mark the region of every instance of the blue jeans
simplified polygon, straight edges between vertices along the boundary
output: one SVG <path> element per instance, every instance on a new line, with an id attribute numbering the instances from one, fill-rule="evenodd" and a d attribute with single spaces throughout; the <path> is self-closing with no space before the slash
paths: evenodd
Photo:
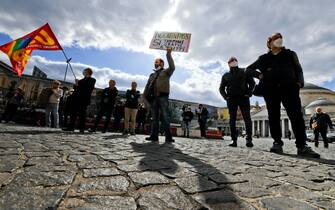
<path id="1" fill-rule="evenodd" d="M 50 127 L 51 125 L 51 113 L 53 116 L 53 126 L 57 128 L 58 126 L 59 128 L 59 117 L 58 110 L 59 104 L 54 103 L 50 103 L 46 105 L 45 112 L 45 122 L 47 127 Z"/>
<path id="2" fill-rule="evenodd" d="M 165 133 L 166 140 L 171 140 L 172 138 L 171 132 L 170 129 L 170 118 L 169 107 L 168 96 L 159 96 L 154 99 L 151 105 L 151 112 L 153 120 L 152 119 L 151 138 L 154 139 L 158 139 L 159 131 L 159 121 L 161 121 L 161 124 Z"/>

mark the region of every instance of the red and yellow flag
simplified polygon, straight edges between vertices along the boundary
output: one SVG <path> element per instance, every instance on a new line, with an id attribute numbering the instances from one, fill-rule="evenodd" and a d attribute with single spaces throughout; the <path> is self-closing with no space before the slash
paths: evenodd
<path id="1" fill-rule="evenodd" d="M 13 69 L 18 75 L 20 77 L 30 57 L 33 50 L 63 50 L 59 43 L 57 39 L 51 29 L 48 23 L 32 32 L 20 38 L 10 42 L 1 46 L 0 45 L 0 50 L 7 54 L 12 64 Z"/>

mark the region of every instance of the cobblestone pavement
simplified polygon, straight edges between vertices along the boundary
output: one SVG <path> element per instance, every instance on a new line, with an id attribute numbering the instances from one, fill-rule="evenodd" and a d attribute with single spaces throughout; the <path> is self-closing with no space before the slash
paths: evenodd
<path id="1" fill-rule="evenodd" d="M 335 144 L 330 144 L 330 149 L 324 149 L 322 143 L 317 151 L 323 155 L 319 160 L 297 158 L 294 141 L 285 141 L 285 155 L 272 154 L 267 151 L 272 143 L 270 139 L 256 139 L 254 149 L 245 148 L 244 140 L 240 140 L 237 148 L 228 148 L 229 141 L 176 138 L 176 143 L 172 144 L 145 142 L 143 135 L 125 137 L 117 133 L 92 134 L 66 133 L 56 129 L 5 125 L 0 123 L 0 209 L 33 209 L 94 209 L 98 210 L 111 209 L 153 209 L 225 209 L 229 210 L 240 209 L 281 209 L 286 210 L 335 209 Z"/>

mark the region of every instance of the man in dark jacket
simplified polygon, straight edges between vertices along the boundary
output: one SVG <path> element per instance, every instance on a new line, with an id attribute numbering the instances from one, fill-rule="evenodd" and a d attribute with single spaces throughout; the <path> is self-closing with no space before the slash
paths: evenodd
<path id="1" fill-rule="evenodd" d="M 182 116 L 183 120 L 183 124 L 184 136 L 185 137 L 189 138 L 190 131 L 190 127 L 192 119 L 193 119 L 194 115 L 191 109 L 191 107 L 187 106 L 183 111 Z"/>
<path id="2" fill-rule="evenodd" d="M 116 98 L 118 95 L 118 91 L 116 87 L 115 88 L 116 83 L 114 80 L 110 80 L 109 83 L 109 87 L 105 88 L 101 93 L 100 106 L 99 110 L 95 119 L 95 122 L 93 126 L 89 131 L 90 132 L 95 132 L 98 125 L 103 115 L 107 116 L 106 117 L 103 129 L 102 128 L 102 133 L 104 133 L 107 131 L 108 127 L 114 107 Z"/>
<path id="3" fill-rule="evenodd" d="M 20 88 L 17 88 L 13 91 L 12 91 L 11 95 L 8 96 L 8 100 L 6 105 L 5 110 L 2 117 L 2 121 L 0 122 L 6 123 L 11 122 L 9 123 L 14 123 L 14 121 L 12 121 L 18 109 L 22 103 L 22 100 L 23 102 L 25 92 Z"/>
<path id="4" fill-rule="evenodd" d="M 81 133 L 84 133 L 85 128 L 86 112 L 87 106 L 90 104 L 92 91 L 94 90 L 94 88 L 96 81 L 95 79 L 91 77 L 93 73 L 93 72 L 90 68 L 86 68 L 83 72 L 84 78 L 80 80 L 75 80 L 74 90 L 73 95 L 73 107 L 72 112 L 70 118 L 70 122 L 69 126 L 63 129 L 65 131 L 74 131 L 75 122 L 78 115 L 79 115 L 79 129 Z"/>
<path id="5" fill-rule="evenodd" d="M 207 126 L 206 128 L 208 117 L 209 117 L 209 113 L 206 107 L 203 106 L 203 104 L 199 104 L 198 109 L 197 111 L 196 109 L 196 114 L 198 117 L 198 121 L 200 129 L 201 135 L 202 138 L 206 138 L 206 132 Z"/>
<path id="6" fill-rule="evenodd" d="M 169 103 L 170 83 L 170 79 L 175 69 L 174 61 L 171 55 L 172 49 L 168 47 L 166 55 L 169 67 L 164 70 L 164 62 L 161 58 L 156 59 L 154 64 L 155 68 L 154 70 L 155 72 L 151 74 L 146 85 L 143 95 L 145 100 L 150 104 L 152 117 L 153 118 L 152 122 L 151 135 L 145 140 L 154 141 L 158 141 L 159 127 L 160 116 L 162 116 L 161 120 L 162 124 L 165 134 L 165 141 L 169 143 L 174 142 L 170 129 L 170 122 Z"/>
<path id="7" fill-rule="evenodd" d="M 219 90 L 223 98 L 227 101 L 227 105 L 229 110 L 230 120 L 230 126 L 232 143 L 228 146 L 237 147 L 237 140 L 238 136 L 236 130 L 236 119 L 238 107 L 240 108 L 245 123 L 246 131 L 246 147 L 253 147 L 252 138 L 252 124 L 250 114 L 250 102 L 249 97 L 252 97 L 252 92 L 255 86 L 254 80 L 251 76 L 246 74 L 244 69 L 239 68 L 237 59 L 235 57 L 231 57 L 228 61 L 230 71 L 226 73 L 222 76 L 221 84 Z"/>
<path id="8" fill-rule="evenodd" d="M 321 156 L 306 145 L 306 140 L 305 125 L 301 105 L 301 101 L 299 95 L 300 88 L 304 87 L 304 82 L 303 71 L 295 52 L 285 48 L 282 44 L 283 41 L 281 33 L 276 33 L 268 38 L 267 45 L 270 51 L 267 53 L 259 57 L 254 63 L 247 67 L 247 72 L 262 81 L 264 85 L 263 90 L 263 96 L 265 100 L 268 112 L 269 123 L 271 135 L 274 140 L 274 143 L 269 152 L 279 153 L 283 152 L 282 146 L 283 146 L 281 127 L 280 123 L 281 107 L 281 102 L 285 108 L 292 125 L 293 132 L 296 138 L 296 142 L 297 152 L 299 156 L 318 158 Z"/>
<path id="9" fill-rule="evenodd" d="M 316 109 L 316 113 L 313 114 L 310 120 L 310 128 L 314 130 L 315 140 L 315 147 L 318 147 L 319 143 L 318 141 L 320 132 L 322 137 L 322 138 L 324 142 L 324 147 L 327 148 L 329 147 L 328 142 L 327 133 L 328 125 L 330 129 L 334 129 L 333 128 L 332 122 L 328 114 L 324 113 L 320 107 L 317 107 Z"/>
<path id="10" fill-rule="evenodd" d="M 137 84 L 134 80 L 131 84 L 131 89 L 128 89 L 126 93 L 126 99 L 125 106 L 124 129 L 123 134 L 127 134 L 130 133 L 131 135 L 135 135 L 136 119 L 136 117 L 138 109 L 140 95 L 140 91 L 137 90 Z M 130 124 L 129 122 L 130 120 Z"/>
<path id="11" fill-rule="evenodd" d="M 137 119 L 138 129 L 139 133 L 145 133 L 145 125 L 147 117 L 147 111 L 143 104 L 139 104 L 138 109 L 137 115 Z"/>
<path id="12" fill-rule="evenodd" d="M 68 125 L 68 118 L 73 111 L 74 106 L 73 105 L 74 101 L 73 99 L 73 95 L 74 89 L 70 89 L 70 90 L 66 92 L 67 93 L 63 96 L 63 100 L 64 106 L 62 114 L 63 114 L 63 123 L 62 127 L 66 128 Z"/>

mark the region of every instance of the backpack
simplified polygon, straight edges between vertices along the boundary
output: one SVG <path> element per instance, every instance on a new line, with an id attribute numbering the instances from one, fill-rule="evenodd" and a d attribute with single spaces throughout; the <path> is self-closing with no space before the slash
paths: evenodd
<path id="1" fill-rule="evenodd" d="M 50 96 L 54 93 L 53 92 L 51 88 L 44 88 L 39 95 L 37 102 L 37 105 L 40 106 L 46 106 L 46 105 L 49 101 Z"/>

